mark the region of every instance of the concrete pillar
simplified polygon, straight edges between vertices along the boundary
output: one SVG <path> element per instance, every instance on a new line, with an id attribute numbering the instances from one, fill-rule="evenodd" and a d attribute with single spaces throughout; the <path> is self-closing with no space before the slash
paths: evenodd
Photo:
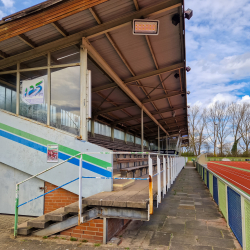
<path id="1" fill-rule="evenodd" d="M 112 126 L 111 129 L 111 141 L 114 141 L 114 126 Z"/>
<path id="2" fill-rule="evenodd" d="M 158 153 L 160 153 L 160 127 L 158 125 Z"/>
<path id="3" fill-rule="evenodd" d="M 91 121 L 91 137 L 95 137 L 94 126 L 95 121 L 93 118 Z"/>
<path id="4" fill-rule="evenodd" d="M 80 51 L 80 64 L 81 62 L 80 69 L 80 136 L 83 140 L 88 141 L 88 132 L 87 113 L 87 53 L 87 49 L 81 46 Z"/>
<path id="5" fill-rule="evenodd" d="M 126 145 L 127 143 L 127 138 L 128 130 L 126 128 L 124 136 L 124 141 Z"/>
<path id="6" fill-rule="evenodd" d="M 143 152 L 144 148 L 143 144 L 144 140 L 144 136 L 143 121 L 143 109 L 141 109 L 141 152 Z"/>

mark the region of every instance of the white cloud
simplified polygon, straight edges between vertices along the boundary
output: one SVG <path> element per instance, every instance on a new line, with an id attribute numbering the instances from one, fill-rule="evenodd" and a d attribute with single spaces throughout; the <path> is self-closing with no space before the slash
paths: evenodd
<path id="1" fill-rule="evenodd" d="M 250 36 L 250 2 L 247 0 L 229 1 L 225 0 L 212 0 L 208 1 L 194 0 L 186 0 L 186 8 L 190 8 L 194 10 L 194 14 L 190 21 L 186 20 L 186 36 L 187 58 L 187 65 L 192 68 L 191 72 L 187 73 L 187 84 L 188 90 L 192 92 L 188 97 L 188 103 L 192 105 L 199 104 L 203 106 L 207 106 L 216 101 L 224 100 L 225 101 L 248 101 L 250 94 L 250 46 L 249 42 Z"/>
<path id="2" fill-rule="evenodd" d="M 14 4 L 14 1 L 12 0 L 1 0 L 5 7 L 8 8 L 12 8 Z"/>

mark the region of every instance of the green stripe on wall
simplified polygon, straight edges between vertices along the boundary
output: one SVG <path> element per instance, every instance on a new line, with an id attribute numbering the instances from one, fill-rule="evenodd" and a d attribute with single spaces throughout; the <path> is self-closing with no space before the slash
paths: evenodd
<path id="1" fill-rule="evenodd" d="M 21 137 L 25 138 L 29 140 L 40 144 L 46 146 L 49 144 L 56 144 L 58 143 L 53 142 L 37 136 L 31 134 L 1 123 L 0 124 L 0 129 L 4 130 Z M 83 154 L 83 160 L 94 164 L 103 168 L 111 167 L 113 165 L 110 163 L 97 158 L 85 154 L 84 156 Z M 71 156 L 77 155 L 81 152 L 67 147 L 66 147 L 62 145 L 58 144 L 58 146 L 59 151 L 67 154 Z M 80 157 L 81 156 L 77 157 L 80 158 Z"/>
<path id="2" fill-rule="evenodd" d="M 227 217 L 226 201 L 226 190 L 224 182 L 223 184 L 219 179 L 218 184 L 218 189 L 219 193 L 218 191 L 219 197 L 219 207 L 222 212 L 222 213 L 226 219 Z"/>
<path id="3" fill-rule="evenodd" d="M 250 249 L 250 201 L 249 201 L 245 199 L 245 229 L 246 245 L 246 249 Z"/>
<path id="4" fill-rule="evenodd" d="M 210 192 L 212 195 L 213 197 L 213 176 L 210 172 L 209 175 L 209 188 Z"/>

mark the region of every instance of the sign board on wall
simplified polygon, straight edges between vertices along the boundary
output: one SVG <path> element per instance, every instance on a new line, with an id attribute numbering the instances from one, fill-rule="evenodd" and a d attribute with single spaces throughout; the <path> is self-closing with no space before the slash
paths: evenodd
<path id="1" fill-rule="evenodd" d="M 44 79 L 42 78 L 38 79 L 23 81 L 22 84 L 22 101 L 29 105 L 36 104 L 43 104 L 44 102 Z"/>
<path id="2" fill-rule="evenodd" d="M 58 162 L 58 145 L 47 145 L 47 162 Z"/>

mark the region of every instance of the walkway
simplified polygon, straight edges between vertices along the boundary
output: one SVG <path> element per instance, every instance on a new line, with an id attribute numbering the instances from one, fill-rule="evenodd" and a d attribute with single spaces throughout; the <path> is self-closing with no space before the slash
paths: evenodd
<path id="1" fill-rule="evenodd" d="M 148 248 L 161 249 L 159 248 L 174 250 L 208 250 L 241 249 L 239 244 L 229 228 L 227 228 L 226 222 L 219 211 L 208 190 L 202 181 L 196 170 L 192 166 L 189 162 L 186 167 L 180 174 L 169 192 L 158 208 L 154 208 L 154 212 L 149 222 L 134 222 L 129 225 L 123 236 L 123 240 L 119 247 L 141 248 L 145 249 Z"/>
<path id="2" fill-rule="evenodd" d="M 214 250 L 241 249 L 236 239 L 227 226 L 225 221 L 218 209 L 209 192 L 206 188 L 195 169 L 189 163 L 186 168 L 182 170 L 171 189 L 162 201 L 158 209 L 154 207 L 154 213 L 149 222 L 134 221 L 122 232 L 118 236 L 122 241 L 119 246 L 114 249 L 141 249 L 196 250 Z M 58 239 L 44 239 L 32 237 L 27 238 L 19 236 L 17 240 L 9 238 L 9 233 L 5 227 L 0 236 L 0 250 L 4 249 L 17 250 L 31 250 L 35 249 L 40 250 L 58 249 L 62 250 L 81 249 L 111 249 L 115 246 L 110 245 L 94 247 L 94 244 L 88 244 Z M 9 226 L 13 226 L 13 216 Z M 0 222 L 3 215 L 0 214 Z"/>

